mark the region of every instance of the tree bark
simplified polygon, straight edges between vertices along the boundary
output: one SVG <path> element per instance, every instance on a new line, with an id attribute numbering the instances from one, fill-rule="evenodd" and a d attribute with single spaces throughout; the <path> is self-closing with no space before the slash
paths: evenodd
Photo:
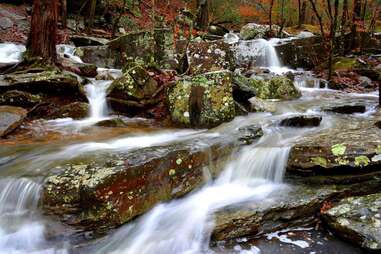
<path id="1" fill-rule="evenodd" d="M 353 7 L 352 21 L 351 30 L 351 48 L 353 49 L 357 47 L 358 46 L 356 42 L 357 30 L 358 25 L 361 19 L 361 0 L 354 0 Z"/>
<path id="2" fill-rule="evenodd" d="M 40 57 L 50 62 L 55 63 L 56 61 L 56 38 L 57 32 L 58 10 L 58 0 L 34 0 L 33 5 L 31 27 L 27 45 L 29 57 Z"/>
<path id="3" fill-rule="evenodd" d="M 90 3 L 90 7 L 87 23 L 87 28 L 89 31 L 92 27 L 93 29 L 94 24 L 95 14 L 97 2 L 97 0 L 91 0 Z"/>
<path id="4" fill-rule="evenodd" d="M 196 26 L 200 29 L 205 30 L 208 28 L 209 22 L 209 5 L 208 0 L 197 0 L 197 4 L 198 8 L 196 20 Z"/>
<path id="5" fill-rule="evenodd" d="M 271 34 L 272 31 L 272 12 L 274 4 L 274 0 L 271 0 L 269 12 L 269 28 Z"/>
<path id="6" fill-rule="evenodd" d="M 61 18 L 62 28 L 65 29 L 66 29 L 67 25 L 67 0 L 61 0 Z"/>

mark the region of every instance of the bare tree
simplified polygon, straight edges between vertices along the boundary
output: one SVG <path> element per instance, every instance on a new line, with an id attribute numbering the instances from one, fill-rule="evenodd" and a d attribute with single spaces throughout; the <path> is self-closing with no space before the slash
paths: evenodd
<path id="1" fill-rule="evenodd" d="M 31 26 L 27 47 L 28 49 L 28 56 L 33 57 L 40 57 L 50 62 L 55 63 L 57 58 L 56 53 L 56 38 L 57 32 L 58 10 L 58 0 L 34 0 L 33 3 Z"/>
<path id="2" fill-rule="evenodd" d="M 269 29 L 271 33 L 272 30 L 272 13 L 274 4 L 274 0 L 271 0 L 270 4 L 269 13 Z"/>
<path id="3" fill-rule="evenodd" d="M 203 30 L 207 29 L 207 28 L 209 24 L 209 5 L 208 0 L 197 0 L 197 5 L 198 7 L 196 19 L 195 23 L 197 27 Z"/>

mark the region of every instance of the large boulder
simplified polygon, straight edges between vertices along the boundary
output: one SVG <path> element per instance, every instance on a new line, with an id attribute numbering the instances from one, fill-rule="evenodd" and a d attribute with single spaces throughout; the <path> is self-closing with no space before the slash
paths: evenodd
<path id="1" fill-rule="evenodd" d="M 123 76 L 113 81 L 108 89 L 107 96 L 109 101 L 114 109 L 115 110 L 127 113 L 133 113 L 134 110 L 144 108 L 144 107 L 158 103 L 160 100 L 154 96 L 158 93 L 159 86 L 156 80 L 152 78 L 148 72 L 142 67 L 138 65 L 126 71 Z"/>
<path id="2" fill-rule="evenodd" d="M 20 126 L 27 114 L 27 111 L 24 109 L 19 107 L 7 106 L 0 106 L 0 137 L 3 137 L 9 134 L 13 131 L 18 127 Z"/>
<path id="3" fill-rule="evenodd" d="M 248 23 L 242 27 L 240 32 L 240 36 L 243 40 L 247 40 L 263 38 L 269 30 L 269 26 L 267 25 L 262 25 L 254 23 Z"/>
<path id="4" fill-rule="evenodd" d="M 60 217 L 72 224 L 80 224 L 96 230 L 108 229 L 125 223 L 148 210 L 158 203 L 179 197 L 202 185 L 204 178 L 205 166 L 214 165 L 210 168 L 212 175 L 217 175 L 233 150 L 235 142 L 226 137 L 214 137 L 202 134 L 199 138 L 191 138 L 171 144 L 146 148 L 125 152 L 113 152 L 84 158 L 78 158 L 71 162 L 65 162 L 64 166 L 51 169 L 52 175 L 46 179 L 43 189 L 43 206 L 46 211 L 61 215 Z"/>
<path id="5" fill-rule="evenodd" d="M 200 74 L 208 72 L 224 70 L 233 70 L 235 66 L 234 60 L 234 56 L 230 48 L 230 45 L 221 40 L 218 41 L 196 41 L 189 43 L 187 50 L 187 54 L 190 74 Z"/>
<path id="6" fill-rule="evenodd" d="M 78 80 L 76 76 L 67 72 L 63 72 L 58 70 L 39 70 L 36 72 L 32 71 L 28 72 L 17 73 L 5 75 L 2 82 L 0 79 L 0 92 L 3 92 L 13 90 L 26 91 L 34 93 L 42 93 L 58 95 L 67 94 L 71 94 L 81 93 L 81 85 Z"/>
<path id="7" fill-rule="evenodd" d="M 181 126 L 201 128 L 205 127 L 210 128 L 231 120 L 235 117 L 235 105 L 232 93 L 232 75 L 230 71 L 220 71 L 218 72 L 212 72 L 180 80 L 168 90 L 168 99 L 170 115 L 173 122 Z"/>
<path id="8" fill-rule="evenodd" d="M 345 198 L 336 204 L 331 208 L 323 212 L 323 218 L 330 228 L 338 235 L 370 251 L 381 251 L 381 193 L 378 193 L 364 196 Z"/>
<path id="9" fill-rule="evenodd" d="M 333 174 L 353 172 L 358 175 L 372 171 L 376 171 L 380 170 L 381 160 L 381 129 L 377 128 L 374 121 L 366 120 L 360 120 L 352 119 L 344 125 L 341 125 L 340 128 L 335 127 L 324 130 L 316 134 L 312 134 L 303 138 L 292 148 L 288 162 L 288 171 L 292 172 L 313 173 L 328 173 Z"/>

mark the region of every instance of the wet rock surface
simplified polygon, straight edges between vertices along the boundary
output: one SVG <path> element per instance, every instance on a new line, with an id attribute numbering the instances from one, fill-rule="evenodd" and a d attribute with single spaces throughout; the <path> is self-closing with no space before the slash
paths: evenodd
<path id="1" fill-rule="evenodd" d="M 235 116 L 235 105 L 232 92 L 232 75 L 230 71 L 221 71 L 217 72 L 212 72 L 184 79 L 179 81 L 173 86 L 168 89 L 168 101 L 171 118 L 173 122 L 181 126 L 201 128 L 206 128 L 214 127 L 224 122 L 232 120 Z"/>
<path id="2" fill-rule="evenodd" d="M 89 104 L 84 102 L 75 102 L 68 104 L 59 108 L 56 112 L 49 116 L 49 118 L 66 118 L 81 119 L 86 118 L 89 114 Z"/>
<path id="3" fill-rule="evenodd" d="M 13 131 L 18 127 L 20 126 L 27 114 L 27 111 L 24 109 L 19 107 L 7 106 L 0 106 L 0 137 L 4 137 Z"/>
<path id="4" fill-rule="evenodd" d="M 288 163 L 288 170 L 298 172 L 313 173 L 323 172 L 333 174 L 337 173 L 352 172 L 359 175 L 368 171 L 377 171 L 380 169 L 381 157 L 381 130 L 375 126 L 375 122 L 370 120 L 353 120 L 340 128 L 331 128 L 320 132 L 314 135 L 307 136 L 303 138 L 292 148 Z"/>
<path id="5" fill-rule="evenodd" d="M 87 227 L 101 231 L 124 223 L 143 213 L 159 202 L 169 200 L 184 195 L 202 184 L 204 168 L 212 161 L 212 174 L 216 175 L 232 152 L 233 145 L 227 138 L 210 138 L 206 137 L 199 139 L 199 138 L 164 146 L 146 148 L 128 152 L 122 152 L 99 155 L 87 162 L 77 163 L 69 163 L 65 166 L 52 169 L 55 174 L 47 178 L 44 187 L 43 202 L 45 211 L 56 214 L 63 215 L 67 223 L 80 224 Z"/>
<path id="6" fill-rule="evenodd" d="M 321 121 L 322 121 L 322 117 L 317 115 L 299 115 L 301 116 L 296 116 L 287 118 L 282 120 L 280 123 L 281 126 L 290 127 L 315 127 L 319 126 Z"/>
<path id="7" fill-rule="evenodd" d="M 342 114 L 350 114 L 359 113 L 363 113 L 366 111 L 366 107 L 365 105 L 352 104 L 346 105 L 335 106 L 328 108 L 323 109 L 328 112 L 332 112 Z"/>
<path id="8" fill-rule="evenodd" d="M 43 93 L 59 95 L 62 94 L 73 94 L 81 92 L 81 86 L 76 76 L 72 74 L 55 70 L 40 70 L 39 70 L 13 74 L 5 75 L 2 81 L 0 81 L 0 91 L 4 92 L 8 91 L 13 90 L 25 91 L 35 93 Z"/>
<path id="9" fill-rule="evenodd" d="M 8 105 L 22 107 L 27 108 L 32 107 L 42 101 L 42 97 L 38 95 L 34 95 L 30 93 L 16 90 L 10 90 L 0 95 L 0 105 Z"/>
<path id="10" fill-rule="evenodd" d="M 381 193 L 373 194 L 364 196 L 347 198 L 340 201 L 331 208 L 323 212 L 323 218 L 328 225 L 337 235 L 350 241 L 366 249 L 374 251 L 381 251 Z"/>

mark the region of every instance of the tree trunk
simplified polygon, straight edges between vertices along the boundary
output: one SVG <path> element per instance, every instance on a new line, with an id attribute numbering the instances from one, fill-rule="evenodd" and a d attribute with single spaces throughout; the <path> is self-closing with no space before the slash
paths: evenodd
<path id="1" fill-rule="evenodd" d="M 62 0 L 61 3 L 61 16 L 62 28 L 65 29 L 66 29 L 67 25 L 67 0 Z"/>
<path id="2" fill-rule="evenodd" d="M 343 3 L 342 11 L 341 26 L 341 35 L 344 36 L 345 34 L 346 27 L 347 23 L 348 15 L 348 0 L 344 0 Z"/>
<path id="3" fill-rule="evenodd" d="M 352 21 L 351 30 L 351 48 L 353 49 L 357 47 L 358 46 L 356 42 L 357 31 L 357 27 L 361 19 L 361 0 L 354 0 L 353 7 Z"/>
<path id="4" fill-rule="evenodd" d="M 302 26 L 305 22 L 306 16 L 307 2 L 305 1 L 302 2 L 302 7 L 300 15 L 300 21 L 299 21 Z"/>
<path id="5" fill-rule="evenodd" d="M 197 0 L 197 4 L 198 8 L 196 20 L 196 26 L 200 29 L 205 30 L 208 28 L 209 22 L 209 7 L 208 0 Z"/>
<path id="6" fill-rule="evenodd" d="M 91 0 L 90 3 L 90 8 L 88 16 L 87 27 L 87 28 L 89 31 L 92 27 L 93 29 L 94 24 L 95 14 L 97 2 L 97 0 Z"/>
<path id="7" fill-rule="evenodd" d="M 56 62 L 56 36 L 57 32 L 58 10 L 58 0 L 34 0 L 33 5 L 31 25 L 27 48 L 28 48 L 28 53 L 30 57 L 41 57 L 45 60 L 54 63 Z"/>
<path id="8" fill-rule="evenodd" d="M 274 0 L 271 0 L 269 12 L 269 28 L 271 34 L 272 32 L 272 12 L 274 4 Z"/>
<path id="9" fill-rule="evenodd" d="M 318 22 L 320 27 L 321 35 L 324 41 L 325 36 L 323 22 L 321 15 L 319 13 L 315 3 L 314 0 L 309 0 L 310 3 L 317 19 L 318 19 Z"/>

